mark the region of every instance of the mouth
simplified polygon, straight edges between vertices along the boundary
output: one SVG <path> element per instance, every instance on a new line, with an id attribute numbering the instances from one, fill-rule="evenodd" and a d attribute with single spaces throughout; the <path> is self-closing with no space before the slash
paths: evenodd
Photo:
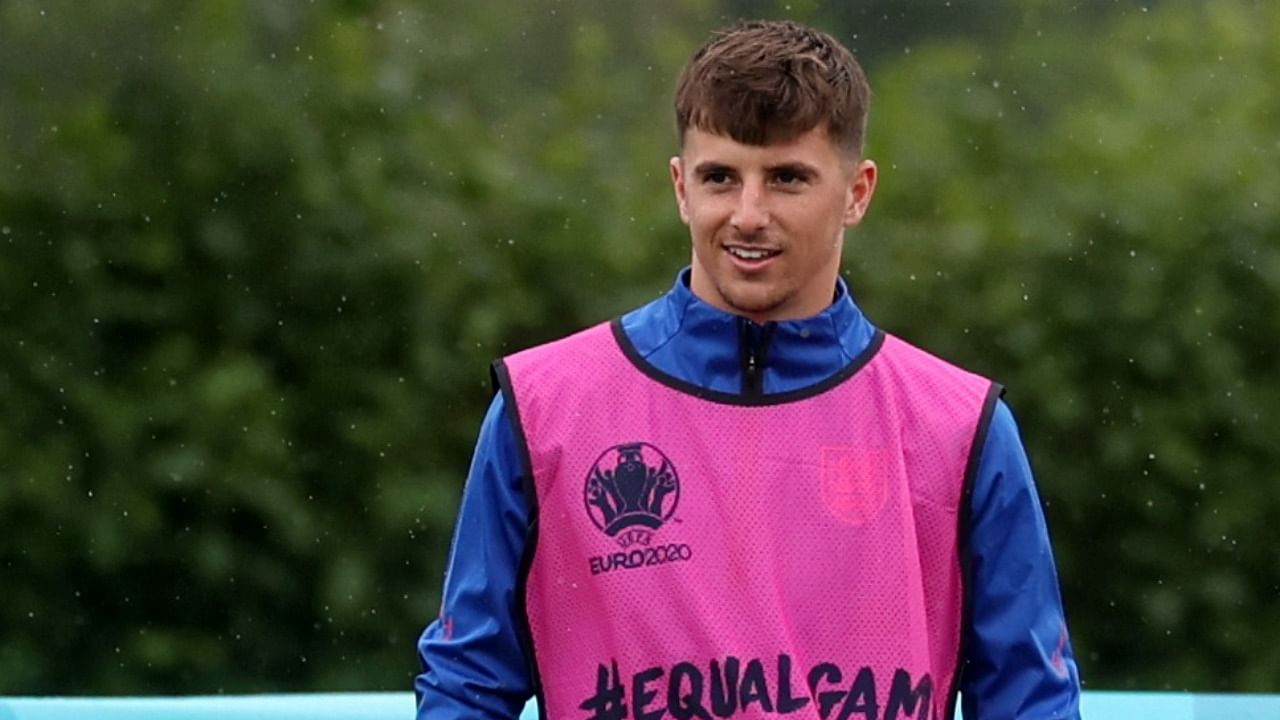
<path id="1" fill-rule="evenodd" d="M 747 270 L 756 270 L 765 266 L 774 258 L 780 255 L 782 251 L 778 249 L 738 245 L 727 245 L 722 247 L 733 260 L 735 265 Z"/>

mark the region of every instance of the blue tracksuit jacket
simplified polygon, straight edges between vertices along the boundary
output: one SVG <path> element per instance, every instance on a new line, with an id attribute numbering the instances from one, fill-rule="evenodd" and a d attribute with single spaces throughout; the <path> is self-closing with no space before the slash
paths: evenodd
<path id="1" fill-rule="evenodd" d="M 961 682 L 962 710 L 966 720 L 1041 720 L 1078 718 L 1079 678 L 1070 645 L 1045 521 L 1013 416 L 1002 400 L 997 406 L 982 452 L 969 510 L 970 609 Z M 524 494 L 519 449 L 500 394 L 494 398 L 482 424 L 462 500 L 446 574 L 441 616 L 424 630 L 417 647 L 423 670 L 415 682 L 419 719 L 516 718 L 535 689 L 536 678 L 523 639 L 517 593 L 530 518 Z M 658 370 L 681 380 L 722 392 L 771 393 L 791 391 L 826 379 L 860 355 L 875 333 L 841 280 L 833 304 L 815 317 L 758 325 L 709 306 L 690 292 L 686 268 L 668 293 L 623 317 L 623 327 L 638 352 Z"/>

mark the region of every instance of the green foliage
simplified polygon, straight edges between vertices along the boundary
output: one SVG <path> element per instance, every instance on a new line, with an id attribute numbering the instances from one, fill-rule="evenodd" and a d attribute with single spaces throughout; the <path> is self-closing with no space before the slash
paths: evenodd
<path id="1" fill-rule="evenodd" d="M 705 32 L 752 4 L 673 0 L 615 5 L 575 0 L 502 9 L 456 0 L 274 4 L 229 0 L 179 3 L 0 3 L 0 538 L 0 693 L 152 693 L 281 690 L 406 689 L 416 668 L 412 643 L 434 612 L 457 499 L 488 390 L 487 363 L 495 356 L 609 317 L 662 291 L 689 252 L 671 200 L 665 160 L 675 150 L 668 100 L 675 73 Z M 1091 686 L 1276 691 L 1280 654 L 1256 628 L 1279 628 L 1280 571 L 1265 523 L 1278 509 L 1265 484 L 1277 459 L 1276 302 L 1280 271 L 1276 111 L 1277 11 L 1240 0 L 1081 16 L 1028 0 L 1017 13 L 956 16 L 948 5 L 869 3 L 863 13 L 803 2 L 748 9 L 816 20 L 866 44 L 875 92 L 870 140 L 883 180 L 870 220 L 850 236 L 846 261 L 855 293 L 881 325 L 1006 382 L 1026 433 L 1054 530 L 1078 655 Z M 896 30 L 930 28 L 898 43 Z"/>
<path id="2" fill-rule="evenodd" d="M 873 317 L 966 364 L 1005 381 L 1023 426 L 1053 529 L 1076 648 L 1087 680 L 1097 687 L 1274 691 L 1280 656 L 1267 629 L 1280 627 L 1280 575 L 1269 526 L 1280 505 L 1267 486 L 1277 463 L 1277 351 L 1271 339 L 1280 331 L 1280 216 L 1280 150 L 1275 123 L 1280 107 L 1266 83 L 1280 71 L 1280 53 L 1258 28 L 1280 24 L 1278 11 L 1242 3 L 1176 5 L 1120 18 L 1082 54 L 1078 35 L 1027 28 L 1007 48 L 957 42 L 927 48 L 880 76 L 873 154 L 887 161 L 875 214 L 850 242 L 854 286 L 864 292 Z"/>
<path id="3" fill-rule="evenodd" d="M 666 109 L 654 105 L 694 42 L 680 30 L 685 11 L 657 4 L 610 16 L 586 2 L 549 15 L 496 13 L 469 3 L 334 3 L 322 8 L 222 0 L 193 4 L 0 5 L 0 223 L 6 259 L 0 266 L 0 391 L 7 411 L 0 425 L 0 565 L 4 574 L 0 692 L 117 693 L 406 688 L 416 668 L 413 640 L 437 607 L 442 566 L 471 443 L 489 394 L 487 364 L 495 355 L 641 302 L 685 254 L 678 228 L 654 229 L 671 214 L 663 159 L 673 148 Z M 642 161 L 654 172 L 627 172 Z"/>

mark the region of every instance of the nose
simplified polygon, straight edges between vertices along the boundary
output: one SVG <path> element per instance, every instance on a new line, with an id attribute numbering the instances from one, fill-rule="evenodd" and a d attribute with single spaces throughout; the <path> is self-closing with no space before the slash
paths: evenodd
<path id="1" fill-rule="evenodd" d="M 730 221 L 735 230 L 744 235 L 750 235 L 764 230 L 769 223 L 769 216 L 764 189 L 761 183 L 748 181 L 743 183 L 742 188 L 738 196 Z"/>

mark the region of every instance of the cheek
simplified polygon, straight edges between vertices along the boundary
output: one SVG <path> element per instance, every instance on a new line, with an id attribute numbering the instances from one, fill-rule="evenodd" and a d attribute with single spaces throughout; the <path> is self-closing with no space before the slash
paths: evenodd
<path id="1" fill-rule="evenodd" d="M 808 233 L 814 237 L 820 239 L 819 247 L 826 248 L 841 245 L 845 228 L 844 217 L 844 205 L 837 200 L 825 202 L 810 208 L 809 214 L 805 215 Z"/>
<path id="2" fill-rule="evenodd" d="M 704 207 L 691 210 L 688 214 L 688 224 L 692 236 L 695 241 L 707 241 L 711 240 L 720 224 L 717 220 L 717 215 Z"/>

